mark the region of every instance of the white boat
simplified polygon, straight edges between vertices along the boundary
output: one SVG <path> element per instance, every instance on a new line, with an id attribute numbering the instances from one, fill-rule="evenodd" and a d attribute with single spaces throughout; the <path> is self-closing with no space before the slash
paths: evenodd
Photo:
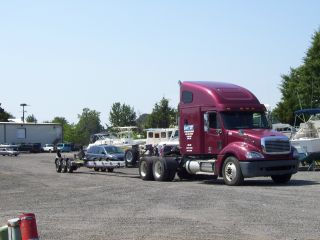
<path id="1" fill-rule="evenodd" d="M 295 131 L 294 127 L 289 124 L 279 123 L 274 123 L 276 124 L 272 124 L 272 129 L 274 130 L 282 133 L 289 138 L 291 137 L 293 132 Z"/>
<path id="2" fill-rule="evenodd" d="M 295 112 L 295 124 L 298 119 L 305 121 L 300 124 L 299 130 L 294 134 L 290 140 L 291 144 L 297 151 L 299 155 L 299 159 L 300 159 L 303 165 L 308 163 L 309 167 L 307 170 L 314 169 L 316 161 L 319 161 L 320 157 L 320 108 L 315 109 L 303 109 Z M 305 115 L 309 115 L 310 117 L 306 122 Z"/>
<path id="3" fill-rule="evenodd" d="M 118 127 L 119 132 L 115 134 L 110 133 L 100 134 L 96 134 L 97 139 L 92 143 L 87 146 L 89 147 L 92 145 L 104 145 L 104 144 L 117 146 L 125 149 L 130 147 L 134 145 L 137 145 L 144 144 L 146 140 L 144 139 L 133 139 L 132 133 L 134 128 L 137 128 L 135 127 Z"/>

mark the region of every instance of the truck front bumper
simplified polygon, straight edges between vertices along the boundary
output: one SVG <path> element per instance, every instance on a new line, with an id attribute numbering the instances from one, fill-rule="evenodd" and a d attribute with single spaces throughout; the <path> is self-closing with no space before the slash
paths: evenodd
<path id="1" fill-rule="evenodd" d="M 293 174 L 297 173 L 299 164 L 299 160 L 257 160 L 253 161 L 239 161 L 240 165 L 242 172 L 242 173 L 245 178 L 252 177 L 267 176 L 282 175 L 289 174 Z"/>

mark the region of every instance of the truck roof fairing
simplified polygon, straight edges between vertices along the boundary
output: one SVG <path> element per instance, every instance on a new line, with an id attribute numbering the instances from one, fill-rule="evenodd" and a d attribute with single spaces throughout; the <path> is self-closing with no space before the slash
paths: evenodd
<path id="1" fill-rule="evenodd" d="M 234 84 L 219 82 L 199 81 L 193 82 L 185 81 L 180 84 L 180 107 L 191 107 L 195 106 L 212 107 L 220 111 L 236 110 L 253 111 L 251 110 L 260 111 L 265 111 L 266 109 L 264 105 L 259 102 L 255 95 L 248 90 L 240 86 Z M 192 99 L 190 102 L 190 96 L 187 103 L 183 98 L 183 92 L 192 92 Z"/>

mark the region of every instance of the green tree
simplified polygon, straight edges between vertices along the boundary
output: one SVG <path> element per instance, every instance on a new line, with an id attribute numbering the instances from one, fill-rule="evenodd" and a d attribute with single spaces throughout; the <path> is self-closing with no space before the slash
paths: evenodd
<path id="1" fill-rule="evenodd" d="M 8 122 L 8 119 L 12 117 L 13 116 L 9 113 L 5 111 L 6 110 L 1 107 L 1 102 L 0 104 L 0 122 Z"/>
<path id="2" fill-rule="evenodd" d="M 68 124 L 68 121 L 63 117 L 56 117 L 50 122 L 55 123 L 59 123 L 63 126 Z"/>
<path id="3" fill-rule="evenodd" d="M 65 142 L 78 143 L 78 139 L 76 133 L 76 128 L 75 124 L 65 124 L 63 128 L 64 134 L 63 138 Z"/>
<path id="4" fill-rule="evenodd" d="M 147 113 L 143 114 L 142 114 L 138 117 L 136 121 L 136 125 L 138 129 L 138 132 L 139 134 L 144 136 L 147 133 L 143 130 L 147 128 L 148 128 L 148 118 L 149 114 L 145 114 Z"/>
<path id="5" fill-rule="evenodd" d="M 76 142 L 76 141 L 75 126 L 74 124 L 69 124 L 67 120 L 63 117 L 56 117 L 50 122 L 55 123 L 57 123 L 62 125 L 63 129 L 63 141 L 66 142 Z"/>
<path id="6" fill-rule="evenodd" d="M 283 122 L 287 122 L 292 124 L 294 120 L 294 111 L 303 108 L 311 108 L 320 107 L 320 31 L 316 31 L 312 37 L 311 46 L 307 51 L 306 55 L 303 60 L 303 64 L 296 68 L 291 68 L 289 74 L 281 76 L 282 80 L 280 88 L 282 95 L 281 101 L 277 105 L 273 112 L 273 114 L 279 121 Z"/>
<path id="7" fill-rule="evenodd" d="M 171 108 L 169 105 L 169 100 L 165 98 L 162 98 L 160 102 L 155 104 L 152 113 L 148 116 L 147 121 L 147 127 L 152 128 L 166 128 L 171 127 L 176 125 L 177 111 L 175 108 Z"/>
<path id="8" fill-rule="evenodd" d="M 136 125 L 136 114 L 133 107 L 130 106 L 125 104 L 121 104 L 120 102 L 117 102 L 112 105 L 109 115 L 109 120 L 110 124 L 114 127 L 134 126 Z"/>
<path id="9" fill-rule="evenodd" d="M 27 115 L 26 122 L 29 123 L 37 123 L 37 120 L 33 114 L 28 116 Z"/>
<path id="10" fill-rule="evenodd" d="M 88 144 L 90 139 L 90 135 L 100 132 L 104 129 L 103 128 L 100 122 L 100 113 L 94 110 L 90 110 L 89 108 L 84 108 L 82 114 L 78 115 L 79 121 L 75 126 L 75 133 L 74 137 L 75 137 L 74 142 L 77 143 L 84 145 Z"/>

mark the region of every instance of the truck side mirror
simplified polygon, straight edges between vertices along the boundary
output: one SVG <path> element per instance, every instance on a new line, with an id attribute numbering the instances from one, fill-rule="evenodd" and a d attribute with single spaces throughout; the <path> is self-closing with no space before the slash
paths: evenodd
<path id="1" fill-rule="evenodd" d="M 209 131 L 209 117 L 208 113 L 204 113 L 204 131 L 207 132 Z"/>

